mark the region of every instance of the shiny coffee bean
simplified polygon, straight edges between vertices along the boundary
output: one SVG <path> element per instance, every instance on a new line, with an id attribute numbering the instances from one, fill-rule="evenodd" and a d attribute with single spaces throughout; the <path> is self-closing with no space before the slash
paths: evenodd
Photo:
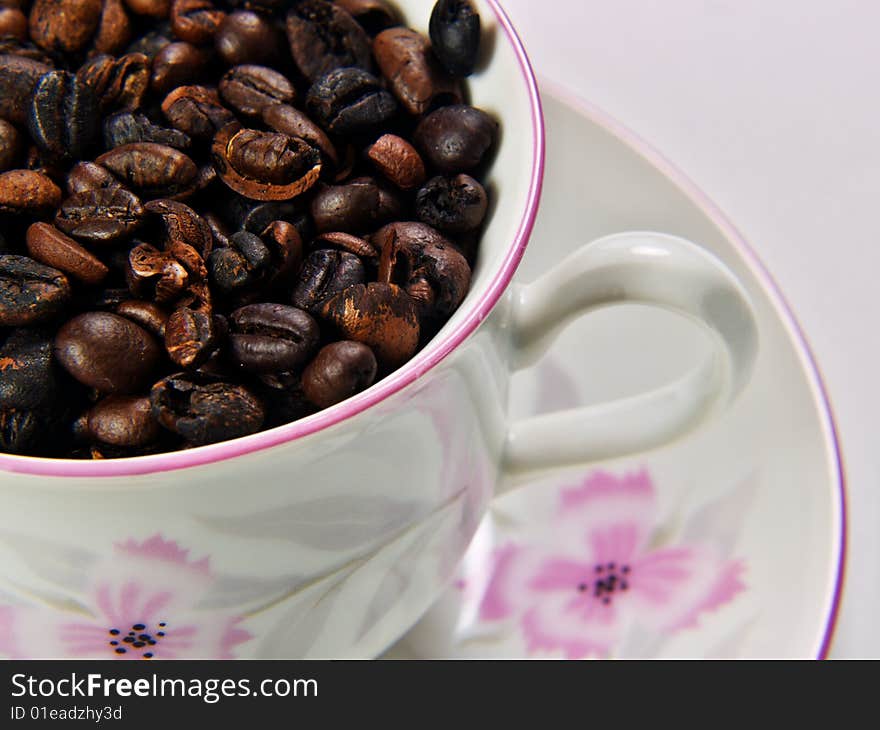
<path id="1" fill-rule="evenodd" d="M 196 139 L 211 139 L 218 130 L 235 121 L 234 115 L 222 105 L 216 90 L 201 86 L 180 86 L 167 95 L 162 103 L 162 112 L 174 128 Z"/>
<path id="2" fill-rule="evenodd" d="M 306 192 L 317 182 L 322 165 L 319 151 L 304 140 L 279 133 L 237 128 L 237 125 L 229 125 L 215 135 L 212 151 L 214 165 L 224 183 L 237 193 L 251 199 L 260 200 L 286 200 Z"/>
<path id="3" fill-rule="evenodd" d="M 317 313 L 325 301 L 348 287 L 365 282 L 366 277 L 363 263 L 359 257 L 346 251 L 327 249 L 319 249 L 311 253 L 306 257 L 299 275 L 297 284 L 293 292 L 291 300 L 294 306 L 312 313 Z"/>
<path id="4" fill-rule="evenodd" d="M 167 312 L 155 303 L 139 300 L 128 299 L 119 303 L 115 310 L 117 314 L 131 320 L 164 342 L 165 336 L 165 327 L 169 316 Z"/>
<path id="5" fill-rule="evenodd" d="M 229 318 L 229 355 L 238 366 L 247 371 L 255 373 L 276 373 L 291 370 L 307 362 L 317 348 L 320 335 L 317 323 L 311 316 L 299 308 L 278 304 L 265 303 L 248 305 L 234 311 Z"/>
<path id="6" fill-rule="evenodd" d="M 324 163 L 328 163 L 334 168 L 338 167 L 339 160 L 336 149 L 327 134 L 303 112 L 290 105 L 278 103 L 262 107 L 262 119 L 265 124 L 276 131 L 283 133 L 289 136 L 302 138 L 320 150 Z"/>
<path id="7" fill-rule="evenodd" d="M 100 283 L 108 274 L 108 268 L 98 259 L 79 244 L 51 225 L 39 222 L 31 225 L 27 230 L 26 243 L 28 252 L 33 259 L 45 265 L 56 269 L 73 278 L 92 285 Z"/>
<path id="8" fill-rule="evenodd" d="M 84 192 L 104 189 L 111 190 L 116 190 L 123 187 L 119 181 L 105 168 L 92 162 L 79 162 L 72 167 L 68 173 L 66 180 L 66 191 L 71 195 Z"/>
<path id="9" fill-rule="evenodd" d="M 27 214 L 38 216 L 42 216 L 57 208 L 61 200 L 61 190 L 51 179 L 42 173 L 29 170 L 10 170 L 0 174 L 0 213 Z"/>
<path id="10" fill-rule="evenodd" d="M 325 0 L 302 0 L 288 11 L 286 19 L 286 29 L 292 57 L 303 76 L 313 82 L 333 70 L 345 67 L 356 67 L 369 72 L 372 67 L 370 41 L 365 31 L 344 9 Z"/>
<path id="11" fill-rule="evenodd" d="M 210 53 L 204 49 L 185 42 L 173 42 L 162 48 L 154 58 L 152 66 L 151 87 L 156 94 L 164 94 L 179 86 L 197 82 L 205 72 L 210 61 Z"/>
<path id="12" fill-rule="evenodd" d="M 215 249 L 206 261 L 211 283 L 220 292 L 227 295 L 248 290 L 262 282 L 268 274 L 272 261 L 272 254 L 269 248 L 257 235 L 244 231 L 240 231 L 229 238 L 230 246 L 227 248 Z"/>
<path id="13" fill-rule="evenodd" d="M 389 82 L 390 88 L 401 104 L 410 114 L 421 115 L 433 108 L 446 104 L 460 103 L 463 99 L 457 82 L 444 71 L 432 53 L 428 40 L 418 32 L 404 27 L 393 27 L 378 34 L 373 43 L 374 55 L 383 75 Z"/>
<path id="14" fill-rule="evenodd" d="M 14 126 L 5 120 L 0 119 L 0 173 L 4 172 L 15 166 L 21 156 L 23 145 L 23 141 L 22 136 Z"/>
<path id="15" fill-rule="evenodd" d="M 0 36 L 5 37 L 14 38 L 23 41 L 27 39 L 28 35 L 28 22 L 27 17 L 19 8 L 3 7 L 0 10 Z"/>
<path id="16" fill-rule="evenodd" d="M 183 151 L 189 148 L 191 144 L 191 138 L 186 134 L 176 129 L 172 129 L 153 124 L 142 112 L 128 112 L 122 111 L 105 118 L 103 124 L 104 147 L 109 150 L 123 145 L 146 142 L 166 145 Z"/>
<path id="17" fill-rule="evenodd" d="M 130 11 L 139 15 L 144 15 L 158 19 L 163 19 L 169 16 L 171 8 L 172 0 L 124 0 Z"/>
<path id="18" fill-rule="evenodd" d="M 109 151 L 98 157 L 94 162 L 106 168 L 136 193 L 147 198 L 174 197 L 191 190 L 198 174 L 198 169 L 193 161 L 185 154 L 171 147 L 153 143 L 137 143 L 122 146 Z"/>
<path id="19" fill-rule="evenodd" d="M 404 190 L 410 190 L 418 187 L 425 182 L 426 174 L 424 163 L 415 148 L 406 140 L 398 136 L 386 133 L 367 149 L 367 156 L 383 176 L 398 187 Z"/>
<path id="20" fill-rule="evenodd" d="M 52 70 L 51 66 L 34 59 L 16 55 L 2 54 L 0 58 L 0 117 L 16 125 L 24 125 L 28 114 L 30 97 L 37 82 L 42 76 Z"/>
<path id="21" fill-rule="evenodd" d="M 230 196 L 219 209 L 228 224 L 235 230 L 245 230 L 259 235 L 273 220 L 287 220 L 296 224 L 297 218 L 302 212 L 297 201 L 255 201 L 230 192 Z"/>
<path id="22" fill-rule="evenodd" d="M 244 64 L 260 64 L 270 61 L 277 56 L 282 40 L 280 32 L 276 29 L 271 20 L 262 14 L 245 10 L 231 13 L 223 20 L 214 38 L 214 42 L 217 53 L 227 65 L 232 66 Z"/>
<path id="23" fill-rule="evenodd" d="M 318 232 L 339 232 L 360 233 L 371 230 L 400 215 L 401 211 L 400 201 L 396 197 L 369 178 L 363 178 L 344 185 L 326 186 L 319 190 L 311 201 L 311 213 Z"/>
<path id="24" fill-rule="evenodd" d="M 0 256 L 0 327 L 30 326 L 54 320 L 62 313 L 70 301 L 71 293 L 69 281 L 61 271 L 38 263 L 32 259 L 24 256 L 5 254 Z"/>
<path id="25" fill-rule="evenodd" d="M 379 230 L 373 237 L 372 242 L 381 252 L 378 276 L 379 281 L 400 285 L 417 304 L 420 315 L 429 319 L 450 316 L 459 306 L 469 290 L 471 278 L 470 267 L 462 254 L 436 230 L 422 223 L 403 222 L 390 224 Z"/>
<path id="26" fill-rule="evenodd" d="M 349 287 L 325 302 L 320 311 L 320 318 L 338 332 L 343 338 L 357 341 L 369 346 L 374 353 L 379 364 L 384 370 L 393 370 L 407 362 L 415 353 L 418 347 L 420 327 L 415 303 L 405 291 L 395 285 L 373 282 Z"/>
<path id="27" fill-rule="evenodd" d="M 99 26 L 103 5 L 102 0 L 35 0 L 32 6 L 29 19 L 30 35 L 35 43 L 46 50 L 72 53 L 83 50 L 89 45 Z"/>
<path id="28" fill-rule="evenodd" d="M 339 68 L 318 78 L 309 90 L 306 99 L 306 108 L 311 117 L 326 130 L 336 135 L 347 136 L 367 134 L 388 124 L 397 112 L 397 104 L 393 96 L 384 90 L 379 80 L 367 72 L 357 68 Z"/>
<path id="29" fill-rule="evenodd" d="M 219 381 L 209 377 L 183 373 L 164 378 L 154 385 L 150 394 L 153 416 L 165 428 L 176 433 L 194 445 L 203 445 L 254 433 L 260 429 L 265 419 L 265 407 L 255 393 L 245 386 Z"/>
<path id="30" fill-rule="evenodd" d="M 143 224 L 145 213 L 139 198 L 123 188 L 101 188 L 73 194 L 63 201 L 54 221 L 58 228 L 77 239 L 97 244 L 114 244 L 132 234 Z"/>
<path id="31" fill-rule="evenodd" d="M 374 382 L 378 368 L 376 359 L 370 347 L 359 342 L 343 340 L 324 346 L 303 372 L 302 381 L 302 389 L 308 400 L 319 408 L 328 408 L 364 390 Z"/>
<path id="32" fill-rule="evenodd" d="M 479 228 L 485 217 L 488 205 L 486 192 L 480 183 L 468 175 L 462 174 L 452 177 L 440 176 L 433 178 L 417 192 L 415 207 L 417 217 L 423 222 L 441 231 L 455 234 L 468 232 Z"/>
<path id="33" fill-rule="evenodd" d="M 414 140 L 428 162 L 441 172 L 448 174 L 471 171 L 482 163 L 488 152 L 494 145 L 498 136 L 498 124 L 493 118 L 481 110 L 465 105 L 455 105 L 441 108 L 431 113 L 421 121 L 415 132 Z"/>
<path id="34" fill-rule="evenodd" d="M 265 107 L 278 103 L 291 103 L 295 95 L 294 88 L 284 75 L 268 67 L 253 65 L 241 65 L 229 69 L 220 81 L 218 91 L 224 102 L 241 114 L 248 116 L 259 116 Z"/>
<path id="35" fill-rule="evenodd" d="M 123 396 L 114 395 L 106 397 L 97 403 L 85 416 L 88 436 L 104 444 L 125 447 L 141 447 L 153 443 L 161 436 L 161 428 L 153 416 L 149 397 Z"/>
<path id="36" fill-rule="evenodd" d="M 174 0 L 171 10 L 171 27 L 176 37 L 183 41 L 198 45 L 211 42 L 225 19 L 225 12 L 215 6 L 211 0 Z"/>
<path id="37" fill-rule="evenodd" d="M 76 380 L 103 393 L 116 393 L 123 394 L 135 392 L 147 384 L 160 360 L 161 350 L 154 337 L 130 320 L 108 312 L 90 312 L 76 316 L 65 323 L 59 330 L 55 338 L 53 351 L 57 360 Z"/>
<path id="38" fill-rule="evenodd" d="M 399 15 L 393 5 L 385 0 L 336 0 L 336 4 L 348 12 L 370 35 L 374 35 L 389 27 L 400 24 Z"/>
<path id="39" fill-rule="evenodd" d="M 430 18 L 429 30 L 433 51 L 445 69 L 454 76 L 465 77 L 472 73 L 478 59 L 481 30 L 479 15 L 469 0 L 437 0 Z"/>
<path id="40" fill-rule="evenodd" d="M 177 309 L 171 314 L 165 325 L 165 347 L 169 357 L 180 368 L 195 368 L 206 361 L 219 344 L 219 339 L 214 320 L 210 312 L 185 306 Z"/>
<path id="41" fill-rule="evenodd" d="M 105 54 L 93 57 L 78 70 L 75 77 L 92 89 L 101 109 L 105 113 L 113 109 L 133 110 L 142 106 L 144 95 L 149 87 L 150 75 L 150 60 L 146 55 L 139 53 L 129 53 L 118 58 Z"/>

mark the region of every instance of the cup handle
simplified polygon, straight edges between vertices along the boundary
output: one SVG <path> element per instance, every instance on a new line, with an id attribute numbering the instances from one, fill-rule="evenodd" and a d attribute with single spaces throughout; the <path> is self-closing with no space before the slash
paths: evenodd
<path id="1" fill-rule="evenodd" d="M 684 435 L 728 406 L 750 378 L 757 350 L 758 338 L 756 321 L 745 290 L 722 262 L 688 240 L 665 234 L 649 232 L 627 232 L 604 237 L 582 247 L 531 284 L 513 289 L 509 322 L 513 346 L 513 369 L 520 369 L 540 359 L 562 328 L 575 318 L 604 306 L 621 303 L 643 303 L 685 314 L 708 329 L 714 341 L 713 355 L 679 380 L 647 393 L 606 403 L 545 414 L 511 423 L 506 440 L 500 490 L 504 491 L 535 477 L 538 471 L 624 456 L 658 447 Z"/>

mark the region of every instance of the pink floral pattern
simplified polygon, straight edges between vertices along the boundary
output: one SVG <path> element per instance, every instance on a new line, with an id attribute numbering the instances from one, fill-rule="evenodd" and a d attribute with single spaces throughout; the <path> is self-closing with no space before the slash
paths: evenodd
<path id="1" fill-rule="evenodd" d="M 0 607 L 0 654 L 15 658 L 115 658 L 120 659 L 233 658 L 235 647 L 251 638 L 239 625 L 241 617 L 219 611 L 199 611 L 199 603 L 215 581 L 207 558 L 192 561 L 187 550 L 157 535 L 142 542 L 130 540 L 114 547 L 111 559 L 94 564 L 85 598 L 74 599 L 62 606 L 29 605 Z"/>
<path id="2" fill-rule="evenodd" d="M 701 615 L 728 603 L 744 588 L 742 562 L 723 558 L 710 544 L 667 545 L 657 540 L 657 507 L 653 483 L 646 470 L 618 478 L 607 472 L 592 473 L 580 486 L 559 491 L 557 521 L 540 544 L 511 542 L 496 551 L 490 572 L 477 582 L 483 588 L 475 594 L 470 579 L 464 594 L 476 600 L 480 622 L 508 622 L 520 632 L 529 653 L 561 654 L 570 659 L 609 655 L 632 627 L 668 634 L 696 625 Z"/>

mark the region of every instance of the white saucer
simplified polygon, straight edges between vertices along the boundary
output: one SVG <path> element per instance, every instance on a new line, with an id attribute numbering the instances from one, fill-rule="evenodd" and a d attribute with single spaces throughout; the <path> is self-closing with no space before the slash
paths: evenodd
<path id="1" fill-rule="evenodd" d="M 433 608 L 386 656 L 395 658 L 650 657 L 817 657 L 827 652 L 838 607 L 843 571 L 845 535 L 844 487 L 834 427 L 817 370 L 795 320 L 754 253 L 711 202 L 655 151 L 601 112 L 543 86 L 548 140 L 547 172 L 539 220 L 517 278 L 524 283 L 584 242 L 621 230 L 650 229 L 680 235 L 706 246 L 730 266 L 749 290 L 759 318 L 761 347 L 753 381 L 730 413 L 685 440 L 650 454 L 559 474 L 500 499 L 483 522 L 454 583 Z M 568 327 L 544 361 L 515 377 L 511 412 L 521 416 L 638 393 L 673 379 L 696 361 L 707 344 L 700 333 L 675 315 L 632 305 L 599 312 Z"/>

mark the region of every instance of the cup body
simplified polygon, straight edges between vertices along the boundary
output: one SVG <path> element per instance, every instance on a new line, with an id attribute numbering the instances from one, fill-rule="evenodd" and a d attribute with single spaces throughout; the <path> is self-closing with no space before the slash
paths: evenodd
<path id="1" fill-rule="evenodd" d="M 474 532 L 495 487 L 505 433 L 505 403 L 509 377 L 504 295 L 523 252 L 535 218 L 543 170 L 543 133 L 537 87 L 520 43 L 495 0 L 477 2 L 483 22 L 485 60 L 470 81 L 472 103 L 500 119 L 503 134 L 488 181 L 492 204 L 470 293 L 459 310 L 423 352 L 397 372 L 356 397 L 309 418 L 253 436 L 180 453 L 96 463 L 0 456 L 0 654 L 13 657 L 198 658 L 365 657 L 377 654 L 413 624 L 445 586 Z M 426 0 L 398 2 L 408 24 L 425 31 L 433 2 Z"/>

